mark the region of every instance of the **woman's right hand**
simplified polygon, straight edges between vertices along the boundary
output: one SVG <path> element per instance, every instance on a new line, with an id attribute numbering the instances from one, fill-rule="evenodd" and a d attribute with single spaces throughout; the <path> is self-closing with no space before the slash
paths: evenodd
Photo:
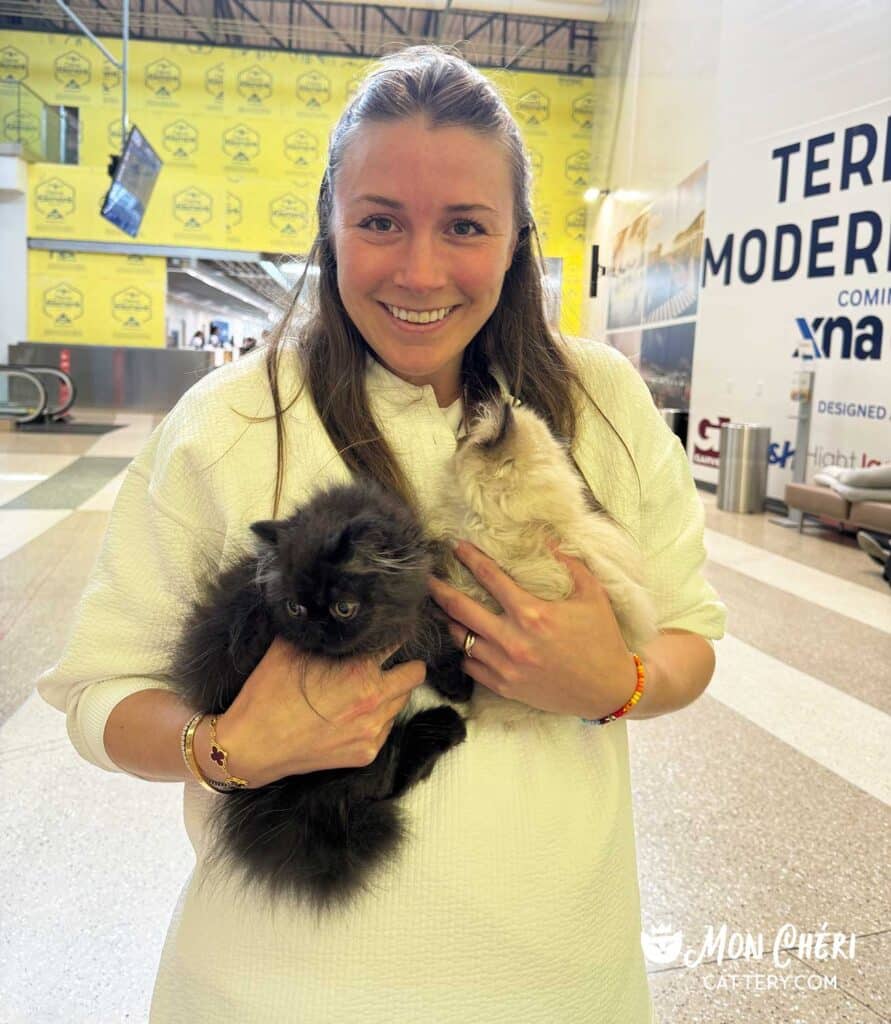
<path id="1" fill-rule="evenodd" d="M 362 658 L 330 659 L 297 651 L 292 645 L 277 637 L 246 681 L 231 707 L 217 719 L 217 744 L 228 753 L 229 774 L 246 779 L 254 789 L 286 776 L 336 768 L 370 765 L 388 737 L 395 718 L 409 700 L 412 690 L 426 680 L 426 663 L 412 660 L 383 672 L 380 667 L 401 645 Z M 208 761 L 202 761 L 202 770 L 221 781 L 225 776 L 214 767 L 208 770 Z"/>

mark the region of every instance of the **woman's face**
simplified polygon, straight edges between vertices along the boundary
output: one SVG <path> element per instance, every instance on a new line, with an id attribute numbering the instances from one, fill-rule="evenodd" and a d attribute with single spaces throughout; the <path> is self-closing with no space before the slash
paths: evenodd
<path id="1" fill-rule="evenodd" d="M 422 117 L 398 122 L 368 123 L 358 130 L 347 147 L 335 179 L 331 239 L 336 255 L 339 292 L 347 313 L 382 363 L 399 377 L 417 385 L 431 384 L 442 407 L 459 397 L 461 353 L 490 316 L 498 302 L 505 273 L 511 263 L 516 239 L 513 217 L 513 194 L 508 156 L 499 144 L 464 127 L 428 128 Z"/>

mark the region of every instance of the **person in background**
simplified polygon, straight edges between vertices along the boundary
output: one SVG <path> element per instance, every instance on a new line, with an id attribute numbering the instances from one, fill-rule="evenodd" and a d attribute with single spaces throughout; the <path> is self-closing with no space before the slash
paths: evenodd
<path id="1" fill-rule="evenodd" d="M 494 85 L 461 58 L 434 47 L 409 47 L 375 63 L 333 130 L 317 203 L 318 233 L 307 260 L 320 282 L 308 309 L 297 309 L 301 285 L 269 344 L 201 380 L 181 399 L 131 465 L 113 510 L 103 550 L 60 661 L 38 683 L 42 697 L 67 714 L 69 736 L 82 757 L 107 770 L 184 784 L 184 817 L 197 862 L 173 915 L 155 984 L 150 1024 L 407 1022 L 561 1024 L 652 1024 L 654 1017 L 643 956 L 626 719 L 666 715 L 696 700 L 711 680 L 726 610 L 702 575 L 704 515 L 684 451 L 659 414 L 642 379 L 622 354 L 604 344 L 563 337 L 546 323 L 542 290 L 543 262 L 531 208 L 532 171 L 517 125 Z M 204 581 L 250 544 L 250 523 L 290 512 L 322 486 L 359 477 L 373 479 L 425 517 L 436 507 L 439 480 L 475 412 L 494 399 L 523 401 L 568 442 L 590 492 L 639 543 L 660 631 L 640 652 L 627 650 L 605 591 L 582 562 L 557 552 L 576 584 L 567 601 L 539 602 L 475 546 L 458 547 L 458 556 L 505 609 L 499 616 L 443 582 L 429 581 L 476 684 L 545 712 L 517 730 L 469 726 L 469 737 L 402 799 L 409 832 L 398 856 L 383 866 L 372 887 L 340 912 L 320 918 L 299 903 L 261 904 L 236 884 L 214 883 L 205 861 L 210 813 L 230 772 L 255 787 L 304 772 L 367 765 L 375 758 L 426 669 L 419 660 L 381 671 L 387 655 L 329 663 L 275 639 L 210 737 L 208 709 L 185 707 L 163 678 L 185 612 Z M 195 764 L 187 767 L 182 750 L 193 736 Z"/>
<path id="2" fill-rule="evenodd" d="M 190 341 L 190 346 L 199 349 L 204 347 L 205 343 L 205 336 L 203 331 L 199 329 L 195 331 Z"/>

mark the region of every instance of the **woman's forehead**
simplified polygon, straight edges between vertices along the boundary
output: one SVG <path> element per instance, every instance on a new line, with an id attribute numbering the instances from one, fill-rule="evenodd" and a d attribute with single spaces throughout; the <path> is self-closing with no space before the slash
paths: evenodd
<path id="1" fill-rule="evenodd" d="M 436 198 L 437 205 L 454 208 L 475 206 L 488 207 L 497 212 L 510 213 L 513 204 L 511 170 L 507 152 L 498 140 L 462 126 L 430 128 L 420 118 L 405 121 L 366 123 L 354 132 L 345 150 L 335 178 L 335 190 L 339 204 L 352 206 L 368 200 L 390 199 L 404 206 L 416 200 Z"/>

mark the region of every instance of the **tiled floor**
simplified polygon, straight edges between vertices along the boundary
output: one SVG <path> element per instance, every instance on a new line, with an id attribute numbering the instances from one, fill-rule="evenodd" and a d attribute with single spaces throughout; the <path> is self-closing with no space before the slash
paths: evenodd
<path id="1" fill-rule="evenodd" d="M 659 1024 L 873 1024 L 891 1019 L 891 717 L 891 595 L 876 566 L 847 538 L 809 528 L 802 534 L 774 525 L 770 516 L 738 516 L 717 511 L 713 496 L 703 493 L 707 514 L 708 575 L 729 607 L 728 637 L 718 645 L 718 670 L 705 696 L 679 714 L 629 724 L 646 950 Z M 147 438 L 158 417 L 80 410 L 79 419 L 116 427 L 101 436 L 0 432 L 0 785 L 4 797 L 0 817 L 0 1024 L 112 1024 L 145 1021 L 154 973 L 172 907 L 193 862 L 181 824 L 180 787 L 106 774 L 78 759 L 66 737 L 63 718 L 33 694 L 33 680 L 60 650 L 75 604 L 97 551 L 125 464 Z"/>

